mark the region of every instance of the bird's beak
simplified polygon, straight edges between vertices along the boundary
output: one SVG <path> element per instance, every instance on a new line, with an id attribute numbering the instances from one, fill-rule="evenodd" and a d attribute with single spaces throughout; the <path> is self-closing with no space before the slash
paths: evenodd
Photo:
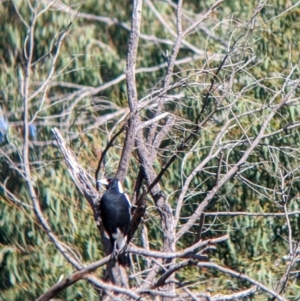
<path id="1" fill-rule="evenodd" d="M 97 181 L 98 184 L 108 186 L 109 184 L 108 180 L 105 178 L 103 179 L 101 179 Z"/>

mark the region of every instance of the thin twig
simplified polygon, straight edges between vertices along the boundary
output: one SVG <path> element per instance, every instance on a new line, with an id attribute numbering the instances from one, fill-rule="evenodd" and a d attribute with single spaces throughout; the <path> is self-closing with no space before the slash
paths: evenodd
<path id="1" fill-rule="evenodd" d="M 184 226 L 178 231 L 177 236 L 177 240 L 191 228 L 204 210 L 220 188 L 236 173 L 241 165 L 244 164 L 254 149 L 259 143 L 261 140 L 265 130 L 270 122 L 274 116 L 282 106 L 284 106 L 299 85 L 300 83 L 300 78 L 295 83 L 290 91 L 282 100 L 278 105 L 274 107 L 263 123 L 259 132 L 257 136 L 252 143 L 244 153 L 240 160 L 225 174 L 216 186 L 214 186 L 212 190 L 208 192 L 208 194 L 195 211 Z M 284 84 L 282 88 L 274 95 L 270 101 L 270 104 L 275 99 L 282 93 L 285 88 Z M 291 76 L 294 72 L 294 67 L 287 78 L 287 82 Z"/>
<path id="2" fill-rule="evenodd" d="M 221 266 L 215 263 L 209 262 L 198 262 L 197 265 L 198 267 L 207 268 L 211 268 L 215 270 L 217 270 L 221 272 L 243 280 L 248 282 L 258 287 L 264 291 L 275 297 L 279 300 L 282 301 L 286 301 L 286 299 L 278 294 L 273 290 L 267 287 L 260 282 L 242 273 L 234 271 L 234 270 Z"/>
<path id="3" fill-rule="evenodd" d="M 96 188 L 98 192 L 99 189 L 98 176 L 101 166 L 101 165 L 105 159 L 105 156 L 110 147 L 114 146 L 113 145 L 114 140 L 125 130 L 126 126 L 126 124 L 124 124 L 120 130 L 115 134 L 107 144 L 106 148 L 104 149 L 102 153 L 99 161 L 98 164 L 95 174 Z"/>

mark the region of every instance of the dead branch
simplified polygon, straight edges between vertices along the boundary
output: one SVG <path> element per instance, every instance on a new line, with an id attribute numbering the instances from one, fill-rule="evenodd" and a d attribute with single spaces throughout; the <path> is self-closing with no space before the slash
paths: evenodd
<path id="1" fill-rule="evenodd" d="M 220 180 L 218 184 L 214 186 L 212 190 L 208 192 L 207 196 L 205 198 L 184 226 L 178 231 L 176 239 L 177 240 L 190 229 L 190 228 L 196 221 L 207 206 L 212 198 L 215 196 L 217 192 L 224 184 L 228 180 L 236 173 L 241 165 L 244 164 L 251 153 L 261 140 L 265 130 L 267 126 L 274 116 L 282 106 L 284 106 L 299 85 L 300 83 L 300 78 L 294 84 L 290 91 L 282 100 L 278 105 L 274 107 L 263 123 L 259 132 L 257 136 L 254 140 L 250 145 L 241 158 Z M 282 93 L 285 86 L 276 93 L 272 99 L 276 99 L 276 97 Z M 289 77 L 293 73 L 293 69 Z M 270 101 L 272 104 L 272 100 Z"/>
<path id="2" fill-rule="evenodd" d="M 159 258 L 167 259 L 182 258 L 193 258 L 192 254 L 198 249 L 209 245 L 213 245 L 227 241 L 229 237 L 228 235 L 224 235 L 219 237 L 198 242 L 189 247 L 184 249 L 183 251 L 173 252 L 172 251 L 166 252 L 155 251 L 142 249 L 143 248 L 134 247 L 130 247 L 126 250 L 132 254 L 141 255 L 146 257 Z"/>
<path id="3" fill-rule="evenodd" d="M 63 155 L 69 171 L 74 182 L 79 190 L 89 203 L 93 211 L 95 221 L 99 231 L 105 251 L 108 255 L 110 252 L 110 243 L 106 237 L 102 228 L 100 214 L 99 210 L 100 196 L 93 186 L 90 182 L 88 177 L 86 173 L 79 163 L 76 158 L 72 152 L 67 146 L 58 129 L 54 128 L 53 131 L 59 147 Z M 121 286 L 127 287 L 128 283 L 124 277 L 121 277 L 124 273 L 123 269 L 113 262 L 109 262 L 108 264 L 106 277 Z"/>
<path id="4" fill-rule="evenodd" d="M 258 287 L 264 291 L 277 298 L 278 300 L 283 301 L 287 301 L 286 299 L 278 294 L 273 290 L 267 287 L 258 281 L 257 281 L 250 277 L 244 274 L 219 265 L 215 263 L 207 262 L 200 262 L 196 264 L 198 267 L 211 268 L 232 276 L 236 278 L 244 280 Z"/>
<path id="5" fill-rule="evenodd" d="M 205 99 L 203 103 L 202 108 L 195 121 L 195 125 L 191 132 L 177 147 L 175 153 L 163 167 L 157 176 L 148 188 L 148 192 L 158 183 L 164 174 L 175 160 L 178 158 L 179 153 L 187 147 L 189 143 L 196 135 L 199 131 L 200 129 L 199 122 L 200 118 L 203 114 L 207 106 L 208 100 L 214 85 L 215 81 L 225 62 L 228 56 L 226 54 L 219 66 L 211 81 L 211 84 L 207 93 L 206 94 Z M 208 117 L 206 117 L 205 121 L 200 124 L 203 126 L 205 122 L 209 120 L 211 117 L 216 111 L 216 109 L 210 113 Z M 156 131 L 156 126 L 155 129 Z"/>
<path id="6" fill-rule="evenodd" d="M 96 206 L 100 203 L 100 196 L 91 183 L 88 176 L 83 168 L 82 168 L 77 159 L 71 150 L 67 145 L 59 130 L 55 127 L 52 131 L 57 142 L 57 146 L 58 146 L 63 155 L 69 171 L 72 178 L 77 187 L 84 197 L 86 198 L 92 209 L 94 211 Z M 96 221 L 100 221 L 100 217 L 95 213 L 96 217 Z"/>
<path id="7" fill-rule="evenodd" d="M 107 144 L 106 148 L 103 151 L 99 160 L 97 168 L 95 173 L 96 189 L 99 190 L 98 177 L 98 176 L 101 166 L 105 159 L 105 156 L 110 147 L 114 146 L 113 145 L 114 140 L 125 130 L 126 126 L 124 124 L 121 129 L 115 134 Z"/>
<path id="8" fill-rule="evenodd" d="M 126 76 L 128 102 L 130 110 L 130 118 L 128 122 L 128 128 L 127 126 L 126 136 L 121 157 L 116 175 L 117 178 L 123 181 L 127 173 L 131 153 L 134 146 L 135 142 L 136 129 L 138 128 L 140 122 L 140 118 L 138 112 L 138 98 L 136 88 L 135 74 L 135 70 L 137 55 L 137 50 L 139 38 L 140 26 L 142 7 L 142 0 L 135 0 L 133 3 L 132 19 L 130 37 L 128 47 L 127 57 Z"/>
<path id="9" fill-rule="evenodd" d="M 102 266 L 108 262 L 111 258 L 111 256 L 109 255 L 102 259 L 87 266 L 87 267 L 83 268 L 71 275 L 66 278 L 65 278 L 58 282 L 54 285 L 46 292 L 37 299 L 36 301 L 47 301 L 53 298 L 54 297 L 63 290 L 69 286 L 84 278 L 86 275 L 92 272 L 96 269 Z"/>

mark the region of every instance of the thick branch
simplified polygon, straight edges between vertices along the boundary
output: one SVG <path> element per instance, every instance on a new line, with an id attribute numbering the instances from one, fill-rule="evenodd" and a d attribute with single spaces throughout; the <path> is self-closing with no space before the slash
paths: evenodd
<path id="1" fill-rule="evenodd" d="M 88 176 L 85 171 L 81 166 L 71 150 L 70 150 L 62 136 L 60 132 L 56 127 L 52 131 L 54 135 L 57 142 L 57 145 L 60 149 L 63 155 L 69 171 L 71 176 L 77 187 L 88 201 L 94 211 L 94 206 L 100 202 L 100 196 L 93 186 L 90 182 Z"/>
<path id="2" fill-rule="evenodd" d="M 128 127 L 126 132 L 126 136 L 121 157 L 116 175 L 117 178 L 123 181 L 126 175 L 128 170 L 130 157 L 135 141 L 135 134 L 140 122 L 140 119 L 138 113 L 138 100 L 136 88 L 135 73 L 138 43 L 139 39 L 140 29 L 141 16 L 142 4 L 142 0 L 133 0 L 133 6 L 131 28 L 127 57 L 126 76 L 127 91 L 129 108 L 130 108 L 130 118 L 128 123 Z"/>

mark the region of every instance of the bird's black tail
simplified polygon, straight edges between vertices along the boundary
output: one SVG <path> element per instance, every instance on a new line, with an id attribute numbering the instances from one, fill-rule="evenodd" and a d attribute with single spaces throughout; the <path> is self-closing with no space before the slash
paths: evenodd
<path id="1" fill-rule="evenodd" d="M 130 258 L 128 253 L 122 252 L 122 253 L 118 255 L 118 263 L 123 266 L 129 266 L 131 265 Z"/>

